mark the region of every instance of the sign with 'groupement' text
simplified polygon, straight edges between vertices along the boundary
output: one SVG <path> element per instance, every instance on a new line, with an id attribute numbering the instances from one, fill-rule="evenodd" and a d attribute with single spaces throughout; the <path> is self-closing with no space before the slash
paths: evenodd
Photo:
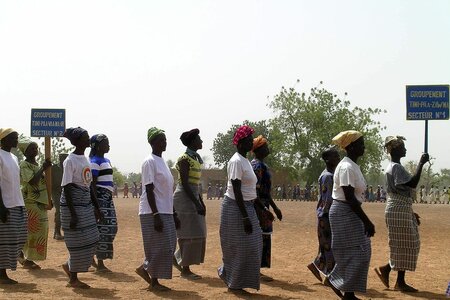
<path id="1" fill-rule="evenodd" d="M 64 135 L 65 129 L 65 109 L 31 109 L 31 137 L 59 137 Z"/>
<path id="2" fill-rule="evenodd" d="M 407 85 L 406 90 L 407 120 L 449 120 L 449 85 Z"/>

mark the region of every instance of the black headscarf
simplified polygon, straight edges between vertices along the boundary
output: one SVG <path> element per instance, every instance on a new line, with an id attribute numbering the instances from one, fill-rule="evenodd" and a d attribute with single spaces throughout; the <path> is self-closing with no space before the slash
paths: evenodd
<path id="1" fill-rule="evenodd" d="M 84 129 L 80 127 L 77 127 L 75 128 L 72 127 L 67 129 L 66 130 L 63 136 L 69 139 L 73 146 L 74 141 L 75 141 L 81 137 L 87 130 Z"/>
<path id="2" fill-rule="evenodd" d="M 183 134 L 180 137 L 181 142 L 182 140 L 183 145 L 188 146 L 192 143 L 199 134 L 199 129 L 192 129 L 192 130 L 181 133 Z"/>

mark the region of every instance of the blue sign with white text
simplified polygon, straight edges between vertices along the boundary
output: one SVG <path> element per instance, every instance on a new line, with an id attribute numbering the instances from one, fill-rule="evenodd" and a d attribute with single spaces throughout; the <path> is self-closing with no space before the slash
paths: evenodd
<path id="1" fill-rule="evenodd" d="M 411 85 L 406 87 L 407 120 L 449 120 L 449 85 L 417 85 L 413 86 Z"/>
<path id="2" fill-rule="evenodd" d="M 31 109 L 31 137 L 59 137 L 64 135 L 65 129 L 65 109 Z"/>

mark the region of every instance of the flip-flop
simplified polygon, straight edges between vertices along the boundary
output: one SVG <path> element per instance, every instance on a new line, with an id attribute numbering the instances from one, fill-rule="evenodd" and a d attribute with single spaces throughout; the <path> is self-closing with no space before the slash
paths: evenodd
<path id="1" fill-rule="evenodd" d="M 418 292 L 418 290 L 412 287 L 413 286 L 405 285 L 404 287 L 400 287 L 396 284 L 394 288 L 394 290 L 408 293 L 413 293 Z"/>
<path id="2" fill-rule="evenodd" d="M 381 272 L 382 271 L 378 268 L 374 268 L 375 273 L 376 273 L 380 280 L 384 285 L 387 288 L 389 288 L 389 278 L 385 278 Z"/>
<path id="3" fill-rule="evenodd" d="M 141 266 L 135 269 L 136 274 L 137 274 L 149 284 L 151 285 L 151 279 L 147 271 Z"/>
<path id="4" fill-rule="evenodd" d="M 66 287 L 70 287 L 78 289 L 87 289 L 91 288 L 88 284 L 78 281 L 74 283 L 67 283 Z"/>
<path id="5" fill-rule="evenodd" d="M 192 273 L 190 274 L 181 274 L 181 277 L 189 280 L 197 280 L 202 279 L 202 276 L 201 276 L 197 274 Z"/>

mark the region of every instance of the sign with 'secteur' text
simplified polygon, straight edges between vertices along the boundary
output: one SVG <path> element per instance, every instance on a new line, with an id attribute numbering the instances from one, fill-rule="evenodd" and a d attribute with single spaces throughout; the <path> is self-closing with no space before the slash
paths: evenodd
<path id="1" fill-rule="evenodd" d="M 65 109 L 31 109 L 31 137 L 59 137 L 64 135 L 65 129 Z"/>
<path id="2" fill-rule="evenodd" d="M 449 85 L 408 85 L 406 88 L 407 120 L 449 120 Z"/>

